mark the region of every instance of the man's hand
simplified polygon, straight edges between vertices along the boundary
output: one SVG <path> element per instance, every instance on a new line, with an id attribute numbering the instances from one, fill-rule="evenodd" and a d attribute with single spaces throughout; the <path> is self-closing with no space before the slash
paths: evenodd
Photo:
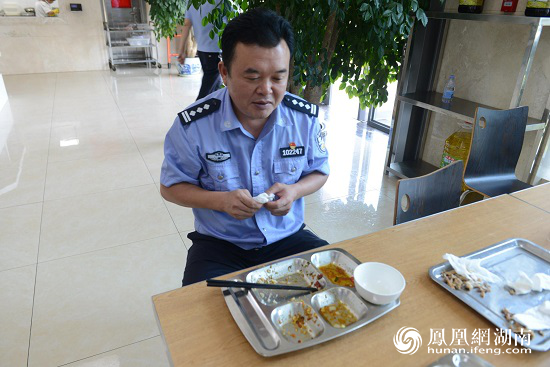
<path id="1" fill-rule="evenodd" d="M 186 51 L 182 51 L 184 52 L 179 54 L 178 55 L 177 59 L 180 64 L 183 65 L 184 65 L 186 57 L 186 55 L 185 57 Z"/>
<path id="2" fill-rule="evenodd" d="M 297 199 L 298 193 L 294 185 L 288 185 L 280 183 L 276 183 L 265 192 L 268 194 L 274 194 L 280 198 L 275 201 L 269 202 L 264 205 L 266 209 L 270 211 L 272 215 L 277 216 L 283 216 L 289 213 L 292 207 L 293 202 Z"/>
<path id="3" fill-rule="evenodd" d="M 255 201 L 252 197 L 250 193 L 247 189 L 239 189 L 232 191 L 226 193 L 226 197 L 224 199 L 223 211 L 227 213 L 233 217 L 240 220 L 247 219 L 253 216 L 263 205 Z"/>

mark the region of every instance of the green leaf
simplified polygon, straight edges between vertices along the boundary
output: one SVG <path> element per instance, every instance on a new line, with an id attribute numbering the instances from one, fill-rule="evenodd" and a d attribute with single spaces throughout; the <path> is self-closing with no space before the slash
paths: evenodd
<path id="1" fill-rule="evenodd" d="M 424 11 L 420 8 L 419 7 L 416 13 L 417 19 L 421 21 L 424 26 L 426 26 L 428 21 L 428 19 Z"/>
<path id="2" fill-rule="evenodd" d="M 395 3 L 397 4 L 396 6 L 396 10 L 397 14 L 402 14 L 403 12 L 403 5 L 400 3 Z"/>

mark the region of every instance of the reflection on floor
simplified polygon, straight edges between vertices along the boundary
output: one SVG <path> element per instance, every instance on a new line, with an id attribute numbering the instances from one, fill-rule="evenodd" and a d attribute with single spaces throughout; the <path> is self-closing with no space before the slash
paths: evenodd
<path id="1" fill-rule="evenodd" d="M 159 194 L 159 177 L 163 154 L 163 139 L 177 112 L 193 101 L 200 85 L 200 79 L 181 78 L 167 72 L 122 69 L 117 71 L 4 76 L 9 101 L 0 111 L 0 304 L 0 366 L 164 366 L 168 364 L 153 312 L 150 296 L 179 287 L 189 242 L 185 235 L 194 228 L 191 210 L 165 202 Z M 323 189 L 306 198 L 308 227 L 332 243 L 388 227 L 392 224 L 395 179 L 382 175 L 388 137 L 359 123 L 334 106 L 320 118 L 327 123 L 327 146 L 330 153 L 331 175 Z"/>

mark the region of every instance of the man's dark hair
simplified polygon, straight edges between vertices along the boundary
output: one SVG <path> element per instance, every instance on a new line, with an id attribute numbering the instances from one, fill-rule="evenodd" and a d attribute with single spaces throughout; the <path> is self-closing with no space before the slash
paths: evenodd
<path id="1" fill-rule="evenodd" d="M 266 48 L 271 48 L 275 47 L 284 39 L 292 56 L 294 44 L 294 37 L 292 28 L 290 24 L 285 18 L 270 10 L 262 8 L 256 8 L 241 14 L 229 22 L 223 32 L 221 40 L 222 58 L 225 66 L 229 71 L 234 55 L 235 46 L 240 42 L 247 45 L 256 45 Z"/>

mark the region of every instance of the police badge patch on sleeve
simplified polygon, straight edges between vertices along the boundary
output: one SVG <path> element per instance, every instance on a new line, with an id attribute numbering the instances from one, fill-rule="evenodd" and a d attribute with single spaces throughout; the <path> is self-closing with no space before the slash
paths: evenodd
<path id="1" fill-rule="evenodd" d="M 231 156 L 230 152 L 225 152 L 217 151 L 215 152 L 206 154 L 206 159 L 213 162 L 220 163 L 218 162 L 223 162 L 230 159 L 232 157 Z"/>
<path id="2" fill-rule="evenodd" d="M 320 123 L 321 127 L 316 137 L 316 140 L 318 148 L 322 153 L 325 153 L 326 151 L 325 139 L 327 134 L 325 125 L 324 123 Z"/>

